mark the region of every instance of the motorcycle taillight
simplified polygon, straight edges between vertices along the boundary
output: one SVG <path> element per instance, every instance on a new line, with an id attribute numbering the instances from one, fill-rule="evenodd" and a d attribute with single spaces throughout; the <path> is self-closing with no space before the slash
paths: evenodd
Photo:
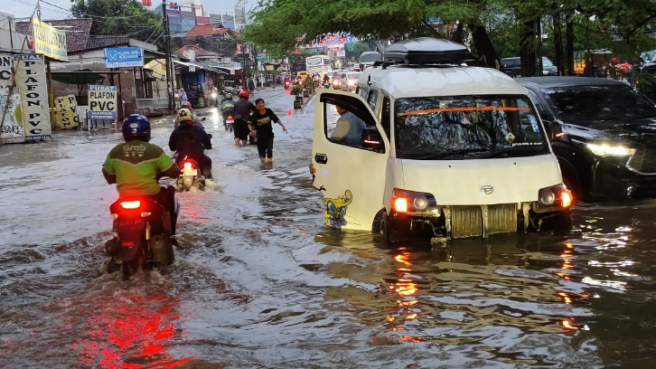
<path id="1" fill-rule="evenodd" d="M 193 166 L 191 162 L 185 162 L 183 165 L 183 166 L 185 169 L 189 169 L 193 168 Z"/>
<path id="2" fill-rule="evenodd" d="M 125 209 L 138 209 L 141 205 L 141 201 L 137 200 L 135 201 L 125 201 L 120 203 L 121 207 Z"/>

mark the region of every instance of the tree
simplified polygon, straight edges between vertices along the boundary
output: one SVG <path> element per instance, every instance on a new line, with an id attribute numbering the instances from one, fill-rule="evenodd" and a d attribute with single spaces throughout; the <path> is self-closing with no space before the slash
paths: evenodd
<path id="1" fill-rule="evenodd" d="M 439 17 L 444 21 L 466 23 L 472 31 L 476 49 L 483 60 L 487 60 L 487 64 L 494 66 L 497 57 L 480 17 L 485 0 L 472 1 L 468 0 L 348 0 L 329 2 L 316 2 L 316 0 L 261 0 L 252 17 L 252 23 L 243 30 L 244 36 L 269 50 L 274 50 L 282 54 L 294 48 L 297 37 L 304 37 L 305 42 L 327 33 L 350 33 L 362 39 L 389 39 L 398 40 L 423 36 L 442 37 L 426 20 L 432 17 Z"/>
<path id="2" fill-rule="evenodd" d="M 93 18 L 92 34 L 97 35 L 124 35 L 142 41 L 154 42 L 163 31 L 161 15 L 151 10 L 144 8 L 139 1 L 133 0 L 72 0 L 71 12 L 74 17 L 83 18 Z"/>
<path id="3" fill-rule="evenodd" d="M 346 58 L 349 59 L 354 58 L 355 60 L 359 60 L 359 56 L 364 52 L 369 51 L 371 50 L 368 44 L 364 42 L 359 41 L 354 44 L 352 50 L 349 50 L 347 46 L 345 53 Z"/>

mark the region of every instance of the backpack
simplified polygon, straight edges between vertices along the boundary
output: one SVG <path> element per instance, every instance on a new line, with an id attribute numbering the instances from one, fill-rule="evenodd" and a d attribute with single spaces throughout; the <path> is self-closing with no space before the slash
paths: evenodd
<path id="1" fill-rule="evenodd" d="M 177 143 L 177 152 L 180 154 L 189 155 L 193 155 L 199 150 L 200 144 L 192 126 L 188 128 L 186 127 L 180 127 L 179 135 Z"/>

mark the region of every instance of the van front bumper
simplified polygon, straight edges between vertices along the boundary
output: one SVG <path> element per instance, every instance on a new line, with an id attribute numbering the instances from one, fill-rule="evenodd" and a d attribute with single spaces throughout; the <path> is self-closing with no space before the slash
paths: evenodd
<path id="1" fill-rule="evenodd" d="M 441 206 L 438 213 L 400 213 L 393 210 L 389 214 L 390 225 L 396 232 L 407 234 L 418 232 L 432 233 L 433 237 L 459 238 L 476 237 L 486 238 L 493 234 L 542 231 L 549 230 L 570 229 L 570 208 L 560 209 L 540 209 L 533 203 L 478 205 L 470 206 Z"/>

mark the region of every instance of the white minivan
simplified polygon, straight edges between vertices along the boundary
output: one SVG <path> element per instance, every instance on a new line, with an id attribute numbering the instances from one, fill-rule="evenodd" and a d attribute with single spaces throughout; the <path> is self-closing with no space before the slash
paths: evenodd
<path id="1" fill-rule="evenodd" d="M 552 151 L 543 124 L 525 89 L 505 74 L 494 69 L 465 66 L 471 56 L 463 45 L 440 39 L 420 38 L 392 44 L 384 53 L 384 61 L 364 71 L 359 80 L 357 93 L 319 89 L 315 110 L 312 159 L 313 187 L 323 193 L 326 225 L 339 228 L 381 232 L 387 242 L 396 242 L 415 234 L 439 238 L 487 237 L 491 234 L 536 231 L 547 228 L 570 229 L 571 192 L 564 186 L 558 163 Z"/>

